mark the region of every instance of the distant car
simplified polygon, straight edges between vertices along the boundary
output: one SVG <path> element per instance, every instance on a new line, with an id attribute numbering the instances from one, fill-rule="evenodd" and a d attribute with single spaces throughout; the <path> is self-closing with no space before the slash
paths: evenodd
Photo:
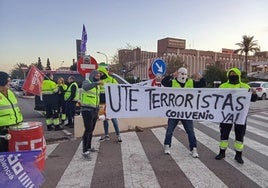
<path id="1" fill-rule="evenodd" d="M 264 100 L 268 98 L 268 82 L 260 81 L 254 81 L 247 83 L 249 84 L 251 88 L 255 89 L 257 92 L 258 98 Z"/>
<path id="2" fill-rule="evenodd" d="M 24 83 L 24 80 L 19 80 L 15 86 L 15 89 L 18 91 L 22 91 L 22 87 Z"/>
<path id="3" fill-rule="evenodd" d="M 10 85 L 13 89 L 14 88 L 16 84 L 19 80 L 20 79 L 12 79 L 10 83 Z"/>

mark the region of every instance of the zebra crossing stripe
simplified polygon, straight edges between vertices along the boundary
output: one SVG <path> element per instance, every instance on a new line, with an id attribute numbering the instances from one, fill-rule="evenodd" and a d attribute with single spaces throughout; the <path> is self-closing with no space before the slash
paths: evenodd
<path id="1" fill-rule="evenodd" d="M 173 137 L 172 142 L 172 147 L 175 148 L 180 148 L 178 149 L 171 150 L 171 156 L 173 159 L 182 170 L 193 185 L 193 186 L 198 188 L 199 186 L 200 188 L 207 187 L 227 187 L 221 180 L 202 163 L 199 159 L 195 159 L 190 155 L 190 151 L 182 144 L 179 141 Z M 166 129 L 162 127 L 158 128 L 153 128 L 152 131 L 159 141 L 162 143 L 164 139 Z"/>
<path id="2" fill-rule="evenodd" d="M 145 153 L 137 135 L 135 132 L 129 132 L 125 133 L 121 133 L 121 136 L 122 140 L 127 140 L 126 142 L 122 142 L 121 144 L 122 158 L 124 175 L 124 179 L 125 187 L 131 188 L 138 187 L 149 187 L 160 188 L 160 186 L 157 179 L 155 174 Z"/>
<path id="3" fill-rule="evenodd" d="M 265 116 L 254 114 L 255 115 L 251 115 L 251 116 L 259 118 L 264 120 L 268 120 L 268 117 L 266 116 Z"/>
<path id="4" fill-rule="evenodd" d="M 94 171 L 94 169 L 97 157 L 97 152 L 95 153 L 91 153 L 91 159 L 90 161 L 86 161 L 82 156 L 82 142 L 81 142 L 74 155 L 70 163 L 61 178 L 57 186 L 57 188 L 76 187 L 79 185 L 79 187 L 90 187 Z M 93 137 L 92 142 L 97 144 L 93 147 L 99 148 L 100 143 L 98 141 L 98 137 Z M 78 177 L 76 178 L 73 177 Z"/>
<path id="5" fill-rule="evenodd" d="M 245 157 L 243 157 L 245 164 L 241 165 L 234 161 L 234 152 L 229 152 L 226 156 L 224 160 L 230 164 L 235 168 L 245 175 L 250 179 L 257 184 L 262 187 L 267 187 L 268 183 L 268 173 L 266 170 L 252 162 Z M 195 133 L 198 141 L 204 145 L 210 150 L 216 154 L 218 154 L 219 149 L 218 145 L 218 141 L 208 136 L 200 131 L 196 129 L 195 128 Z"/>
<path id="6" fill-rule="evenodd" d="M 47 159 L 47 158 L 55 149 L 59 144 L 60 143 L 55 143 L 57 144 L 52 144 L 46 145 L 46 155 L 45 159 Z"/>
<path id="7" fill-rule="evenodd" d="M 248 118 L 247 121 L 248 122 L 255 124 L 264 128 L 268 127 L 264 125 L 264 122 L 260 121 L 254 119 Z"/>
<path id="8" fill-rule="evenodd" d="M 259 112 L 265 116 L 268 116 L 268 112 Z"/>
<path id="9" fill-rule="evenodd" d="M 267 132 L 253 127 L 249 126 L 246 127 L 247 131 L 252 132 L 252 133 L 262 137 L 265 138 L 267 138 Z"/>
<path id="10" fill-rule="evenodd" d="M 265 145 L 255 141 L 247 137 L 246 138 L 248 139 L 244 139 L 244 144 L 253 149 L 256 150 L 266 156 L 268 156 L 268 146 Z M 215 123 L 211 122 L 198 122 L 201 124 L 207 127 L 216 131 L 219 131 L 219 128 L 218 130 L 219 125 Z M 229 137 L 235 140 L 235 134 L 232 130 Z"/>

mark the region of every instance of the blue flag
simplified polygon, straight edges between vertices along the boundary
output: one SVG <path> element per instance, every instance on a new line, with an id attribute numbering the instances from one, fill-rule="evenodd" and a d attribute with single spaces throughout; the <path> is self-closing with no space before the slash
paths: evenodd
<path id="1" fill-rule="evenodd" d="M 87 34 L 84 23 L 83 25 L 82 36 L 81 40 L 81 44 L 80 49 L 81 53 L 85 54 L 86 50 L 87 36 Z"/>
<path id="2" fill-rule="evenodd" d="M 19 188 L 26 187 L 24 188 L 40 187 L 44 181 L 44 177 L 43 176 L 35 164 L 36 156 L 41 152 L 39 151 L 25 151 L 21 152 L 1 152 L 0 155 L 0 187 L 6 187 Z"/>

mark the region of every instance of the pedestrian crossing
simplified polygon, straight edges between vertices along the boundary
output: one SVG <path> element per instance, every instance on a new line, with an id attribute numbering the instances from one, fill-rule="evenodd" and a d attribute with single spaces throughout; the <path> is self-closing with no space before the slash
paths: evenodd
<path id="1" fill-rule="evenodd" d="M 42 187 L 53 187 L 64 188 L 73 187 L 125 187 L 129 188 L 144 187 L 152 188 L 169 187 L 195 187 L 199 188 L 216 187 L 268 187 L 268 123 L 268 112 L 259 112 L 256 114 L 252 114 L 248 117 L 247 130 L 244 141 L 245 147 L 243 153 L 244 165 L 237 163 L 234 159 L 235 153 L 233 146 L 235 136 L 233 129 L 230 135 L 228 148 L 225 159 L 220 161 L 213 159 L 219 151 L 219 127 L 217 123 L 207 122 L 195 122 L 195 132 L 198 143 L 199 158 L 192 158 L 188 146 L 189 145 L 187 136 L 181 124 L 175 130 L 172 140 L 171 155 L 164 155 L 163 150 L 163 142 L 167 126 L 163 126 L 147 129 L 142 132 L 121 132 L 122 143 L 117 143 L 115 134 L 111 134 L 111 141 L 98 142 L 99 137 L 93 137 L 92 143 L 95 148 L 99 148 L 98 152 L 91 153 L 91 160 L 87 161 L 82 158 L 82 144 L 81 139 L 47 145 L 46 158 L 46 166 L 43 174 L 46 180 Z"/>

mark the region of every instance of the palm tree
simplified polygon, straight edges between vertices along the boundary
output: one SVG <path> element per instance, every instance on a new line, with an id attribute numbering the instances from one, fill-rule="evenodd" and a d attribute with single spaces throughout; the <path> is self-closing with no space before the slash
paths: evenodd
<path id="1" fill-rule="evenodd" d="M 249 52 L 256 52 L 260 51 L 260 49 L 257 43 L 257 41 L 253 40 L 254 36 L 251 36 L 243 35 L 243 39 L 240 43 L 236 43 L 240 48 L 234 51 L 235 53 L 239 53 L 241 54 L 245 53 L 245 70 L 247 76 L 247 70 L 248 56 Z"/>

